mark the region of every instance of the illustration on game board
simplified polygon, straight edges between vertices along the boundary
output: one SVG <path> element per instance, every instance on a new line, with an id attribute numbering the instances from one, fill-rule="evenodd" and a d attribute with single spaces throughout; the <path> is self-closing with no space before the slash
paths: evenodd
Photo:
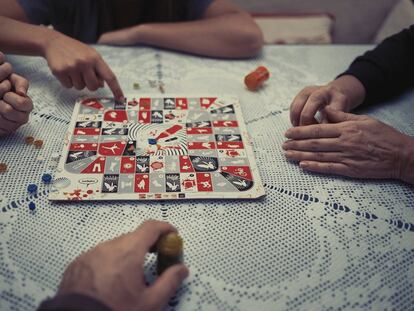
<path id="1" fill-rule="evenodd" d="M 110 98 L 84 98 L 77 101 L 65 141 L 64 151 L 55 176 L 55 184 L 49 196 L 50 200 L 134 200 L 216 198 L 258 198 L 265 194 L 242 116 L 239 102 L 236 98 L 198 97 L 183 97 L 169 96 L 160 98 L 148 97 L 131 98 L 123 103 L 116 102 Z"/>

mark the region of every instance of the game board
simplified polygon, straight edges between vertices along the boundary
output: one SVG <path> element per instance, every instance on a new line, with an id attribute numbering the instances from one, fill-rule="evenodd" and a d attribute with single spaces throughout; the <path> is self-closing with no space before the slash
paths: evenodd
<path id="1" fill-rule="evenodd" d="M 146 97 L 141 96 L 119 103 L 110 98 L 84 98 L 77 101 L 65 141 L 64 150 L 58 166 L 53 187 L 49 197 L 52 200 L 134 200 L 222 198 L 257 198 L 265 194 L 241 112 L 239 101 L 232 97 L 179 97 L 170 95 L 166 97 Z"/>

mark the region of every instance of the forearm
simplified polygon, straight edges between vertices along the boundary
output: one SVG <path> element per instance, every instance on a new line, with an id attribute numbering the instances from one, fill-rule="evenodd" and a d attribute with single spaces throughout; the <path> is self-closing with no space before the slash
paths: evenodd
<path id="1" fill-rule="evenodd" d="M 347 112 L 351 111 L 358 106 L 363 103 L 364 99 L 365 99 L 366 93 L 365 89 L 363 85 L 358 79 L 353 76 L 349 75 L 343 75 L 328 84 L 338 89 L 341 93 L 345 95 L 347 103 L 346 104 L 347 108 Z"/>
<path id="2" fill-rule="evenodd" d="M 0 48 L 3 52 L 27 55 L 44 56 L 45 47 L 49 41 L 61 34 L 51 29 L 45 27 L 28 24 L 4 17 L 0 17 Z"/>
<path id="3" fill-rule="evenodd" d="M 365 103 L 374 103 L 386 100 L 397 95 L 409 87 L 412 87 L 412 72 L 414 69 L 414 25 L 408 29 L 406 29 L 397 34 L 390 37 L 385 40 L 374 49 L 355 59 L 345 74 L 354 76 L 363 84 L 366 91 Z"/>
<path id="4" fill-rule="evenodd" d="M 177 23 L 151 24 L 147 24 L 136 26 L 131 29 L 131 39 L 136 44 L 143 44 L 172 49 L 179 50 L 191 53 L 219 57 L 240 58 L 253 56 L 260 51 L 262 44 L 262 36 L 260 31 L 254 23 L 247 19 L 244 24 L 244 18 L 242 13 L 233 13 L 212 18 L 195 21 Z"/>

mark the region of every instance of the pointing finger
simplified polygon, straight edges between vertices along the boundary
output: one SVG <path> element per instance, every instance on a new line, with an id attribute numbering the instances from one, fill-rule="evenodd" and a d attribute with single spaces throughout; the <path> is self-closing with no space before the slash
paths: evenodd
<path id="1" fill-rule="evenodd" d="M 122 101 L 123 102 L 124 101 L 124 97 L 123 92 L 121 88 L 115 75 L 105 62 L 100 58 L 97 63 L 96 70 L 98 74 L 107 84 L 111 90 L 116 100 Z"/>

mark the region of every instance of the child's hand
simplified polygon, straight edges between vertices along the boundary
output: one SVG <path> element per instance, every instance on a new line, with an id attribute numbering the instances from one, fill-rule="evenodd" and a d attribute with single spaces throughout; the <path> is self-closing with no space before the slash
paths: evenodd
<path id="1" fill-rule="evenodd" d="M 96 50 L 74 39 L 68 37 L 61 34 L 58 34 L 49 40 L 44 48 L 44 55 L 52 72 L 58 79 L 62 85 L 68 88 L 74 87 L 80 91 L 86 87 L 90 90 L 94 91 L 103 86 L 104 80 L 113 93 L 115 99 L 123 101 L 123 93 L 115 75 Z"/>
<path id="2" fill-rule="evenodd" d="M 31 99 L 27 97 L 28 81 L 19 75 L 12 73 L 13 69 L 11 65 L 5 61 L 5 57 L 0 51 L 0 128 L 0 136 L 6 135 L 14 131 L 28 121 L 29 115 L 33 107 Z"/>

